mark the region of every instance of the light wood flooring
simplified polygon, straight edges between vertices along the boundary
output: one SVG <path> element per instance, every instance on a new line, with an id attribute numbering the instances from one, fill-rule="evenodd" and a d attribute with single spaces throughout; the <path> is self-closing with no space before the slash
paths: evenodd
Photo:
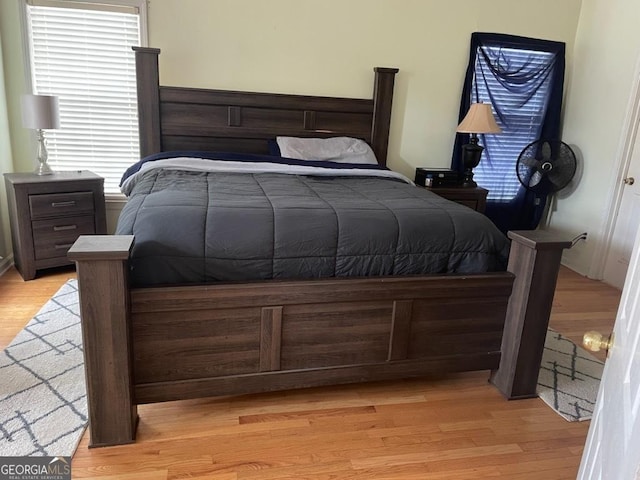
<path id="1" fill-rule="evenodd" d="M 137 444 L 99 449 L 87 449 L 88 435 L 84 436 L 72 462 L 73 478 L 128 479 L 215 479 L 219 480 L 266 479 L 474 479 L 478 478 L 531 479 L 575 479 L 589 423 L 568 423 L 538 399 L 507 401 L 487 382 L 487 371 L 454 375 L 439 379 L 401 381 L 164 403 L 139 406 L 140 421 Z M 589 280 L 562 268 L 551 318 L 551 327 L 580 343 L 584 331 L 591 329 L 609 332 L 615 319 L 620 292 L 599 282 Z M 74 276 L 73 271 L 55 272 L 25 283 L 13 268 L 0 278 L 0 347 L 5 347 L 65 280 Z"/>

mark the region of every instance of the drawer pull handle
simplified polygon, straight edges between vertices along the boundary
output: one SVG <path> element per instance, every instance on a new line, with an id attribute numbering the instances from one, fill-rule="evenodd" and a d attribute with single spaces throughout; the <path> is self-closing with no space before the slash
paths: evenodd
<path id="1" fill-rule="evenodd" d="M 54 202 L 51 203 L 51 207 L 55 208 L 62 207 L 67 207 L 74 206 L 76 203 L 76 201 L 71 200 L 73 201 Z"/>
<path id="2" fill-rule="evenodd" d="M 75 225 L 67 225 L 55 226 L 53 227 L 53 231 L 62 231 L 73 230 L 77 229 L 77 225 L 73 224 Z"/>
<path id="3" fill-rule="evenodd" d="M 74 244 L 70 243 L 67 243 L 69 244 L 56 244 L 55 243 L 54 248 L 58 250 L 61 249 L 68 249 Z"/>

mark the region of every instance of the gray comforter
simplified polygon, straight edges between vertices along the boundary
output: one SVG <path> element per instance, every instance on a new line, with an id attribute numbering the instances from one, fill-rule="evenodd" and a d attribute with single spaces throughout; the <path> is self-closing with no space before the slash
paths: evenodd
<path id="1" fill-rule="evenodd" d="M 153 169 L 139 174 L 119 221 L 117 234 L 135 234 L 135 244 L 132 255 L 132 280 L 135 285 L 181 284 L 239 280 L 424 274 L 431 273 L 472 273 L 505 270 L 509 247 L 508 240 L 484 215 L 440 197 L 422 188 L 386 178 L 293 175 L 274 173 L 228 173 Z"/>

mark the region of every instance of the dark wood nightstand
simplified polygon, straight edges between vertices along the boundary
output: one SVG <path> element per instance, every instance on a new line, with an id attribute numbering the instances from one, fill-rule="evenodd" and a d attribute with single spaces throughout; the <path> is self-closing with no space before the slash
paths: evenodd
<path id="1" fill-rule="evenodd" d="M 451 187 L 422 187 L 442 197 L 463 205 L 467 206 L 481 213 L 484 213 L 486 205 L 486 199 L 488 192 L 488 190 L 481 187 L 470 187 L 455 186 Z"/>
<path id="2" fill-rule="evenodd" d="M 59 172 L 49 175 L 38 175 L 31 173 L 9 173 L 4 175 L 7 193 L 15 264 L 24 279 L 29 280 L 34 279 L 38 270 L 72 264 L 67 258 L 67 251 L 79 235 L 94 234 L 106 234 L 106 223 L 103 178 L 88 171 Z"/>

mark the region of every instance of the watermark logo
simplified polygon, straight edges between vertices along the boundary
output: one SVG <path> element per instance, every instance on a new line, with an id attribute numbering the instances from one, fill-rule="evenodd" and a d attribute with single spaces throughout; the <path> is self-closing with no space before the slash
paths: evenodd
<path id="1" fill-rule="evenodd" d="M 71 457 L 0 457 L 0 480 L 71 480 Z"/>

